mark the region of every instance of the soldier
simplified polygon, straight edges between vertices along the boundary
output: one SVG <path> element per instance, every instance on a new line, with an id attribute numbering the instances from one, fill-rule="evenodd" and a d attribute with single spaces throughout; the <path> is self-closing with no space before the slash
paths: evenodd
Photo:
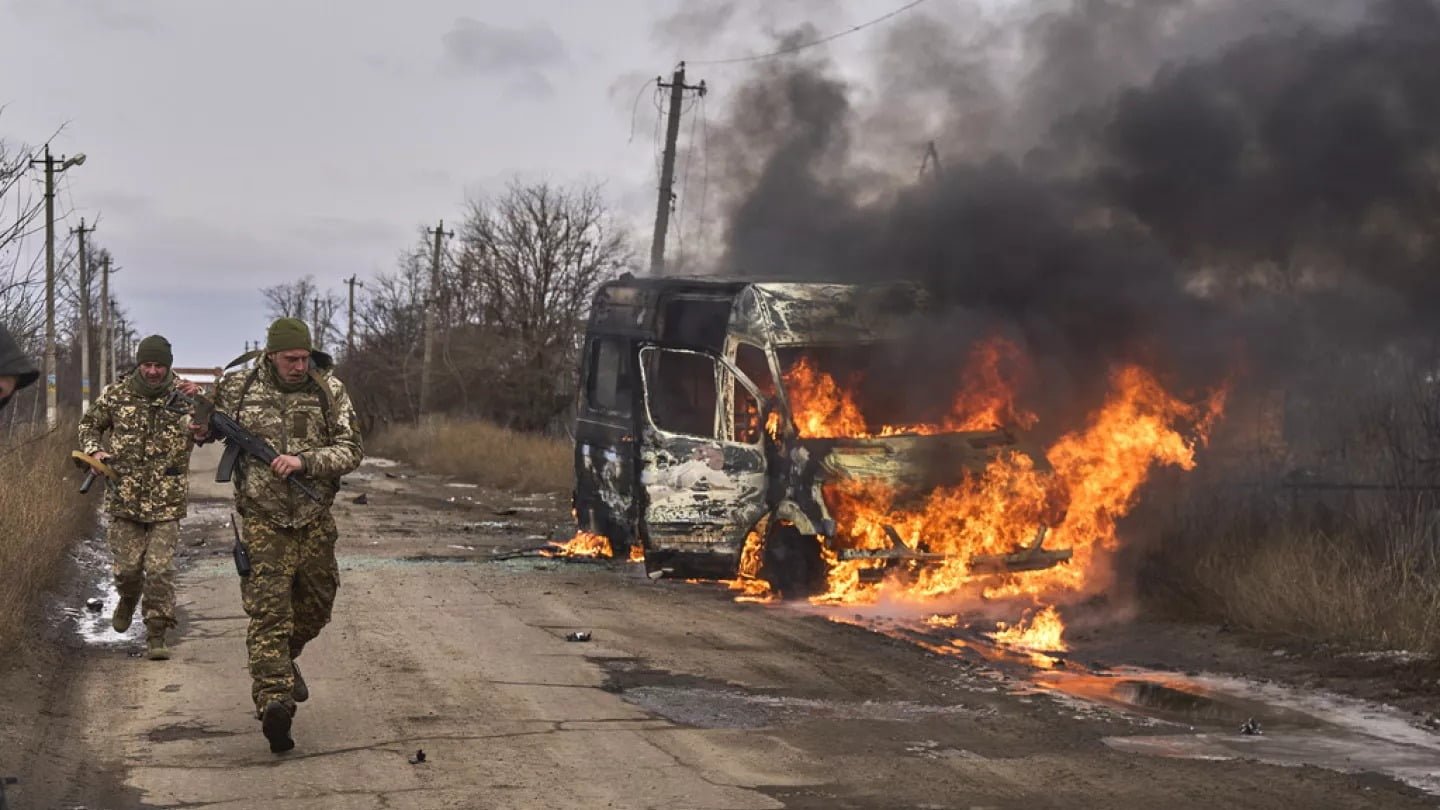
<path id="1" fill-rule="evenodd" d="M 344 385 L 329 373 L 331 358 L 314 348 L 305 322 L 283 317 L 269 327 L 265 349 L 235 361 L 257 360 L 253 369 L 231 372 L 220 380 L 215 399 L 216 409 L 232 416 L 241 426 L 268 441 L 278 454 L 268 469 L 256 459 L 245 455 L 235 470 L 236 503 L 251 564 L 251 574 L 241 580 L 242 601 L 249 620 L 247 644 L 254 705 L 272 752 L 280 753 L 294 747 L 290 731 L 297 704 L 308 699 L 309 691 L 294 660 L 329 621 L 339 581 L 334 548 L 338 532 L 330 510 L 341 476 L 359 467 L 363 450 L 352 403 Z M 285 479 L 300 475 L 320 494 L 320 503 L 308 499 Z M 208 426 L 191 424 L 197 441 L 211 438 Z"/>
<path id="2" fill-rule="evenodd" d="M 186 514 L 189 459 L 193 444 L 187 429 L 188 414 L 169 405 L 172 392 L 195 393 L 199 386 L 178 379 L 171 370 L 173 359 L 170 342 L 158 334 L 141 340 L 136 355 L 137 369 L 104 390 L 79 422 L 78 434 L 82 451 L 110 465 L 118 477 L 107 483 L 106 510 L 109 515 L 107 538 L 114 559 L 112 569 L 120 600 L 112 617 L 112 629 L 123 634 L 130 626 L 137 605 L 144 596 L 143 614 L 147 635 L 147 655 L 150 660 L 167 660 L 166 631 L 175 625 L 174 610 L 173 556 L 178 539 L 178 521 Z M 110 432 L 110 452 L 102 449 L 102 435 Z"/>
<path id="3" fill-rule="evenodd" d="M 16 392 L 38 380 L 39 372 L 6 329 L 0 326 L 0 409 L 4 408 Z"/>

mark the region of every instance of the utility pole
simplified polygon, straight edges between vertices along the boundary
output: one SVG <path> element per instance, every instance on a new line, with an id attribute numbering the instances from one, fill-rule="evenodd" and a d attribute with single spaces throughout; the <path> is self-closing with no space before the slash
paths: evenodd
<path id="1" fill-rule="evenodd" d="M 101 316 L 99 349 L 100 353 L 99 385 L 102 389 L 110 384 L 113 371 L 110 352 L 110 333 L 109 276 L 111 272 L 111 259 L 107 251 L 104 257 L 101 274 Z"/>
<path id="2" fill-rule="evenodd" d="M 46 248 L 46 330 L 45 334 L 46 414 L 47 428 L 54 430 L 58 424 L 57 382 L 58 370 L 55 318 L 54 237 L 54 174 L 84 163 L 86 157 L 81 153 L 68 159 L 63 156 L 58 160 L 52 157 L 47 142 L 43 159 L 31 159 L 30 166 L 43 165 L 45 170 Z"/>
<path id="3" fill-rule="evenodd" d="M 437 327 L 436 314 L 439 304 L 440 274 L 440 266 L 442 250 L 442 239 L 455 236 L 453 232 L 445 232 L 442 219 L 436 229 L 427 229 L 427 235 L 434 235 L 430 286 L 425 316 L 425 328 L 421 388 L 418 415 L 428 414 L 431 405 L 434 349 Z"/>
<path id="4" fill-rule="evenodd" d="M 110 373 L 113 381 L 118 381 L 120 376 L 118 365 L 118 355 L 117 342 L 118 324 L 123 323 L 123 317 L 119 315 L 118 305 L 112 297 L 109 302 L 111 324 L 108 333 Z"/>
<path id="5" fill-rule="evenodd" d="M 932 173 L 932 181 L 938 184 L 943 176 L 943 166 L 934 140 L 929 141 L 922 160 L 917 179 L 923 179 L 927 169 L 930 168 Z"/>
<path id="6" fill-rule="evenodd" d="M 346 361 L 350 360 L 354 350 L 354 322 L 355 300 L 355 290 L 357 286 L 364 287 L 363 282 L 358 281 L 357 275 L 353 275 L 345 281 L 348 287 L 348 310 L 346 344 Z"/>
<path id="7" fill-rule="evenodd" d="M 320 303 L 322 302 L 318 296 L 313 299 L 312 320 L 314 325 L 315 343 L 316 349 L 324 350 L 324 326 L 322 322 Z"/>
<path id="8" fill-rule="evenodd" d="M 674 197 L 673 189 L 677 142 L 684 94 L 685 90 L 695 90 L 702 96 L 706 93 L 706 86 L 703 80 L 696 86 L 685 85 L 685 62 L 680 62 L 669 85 L 657 77 L 657 86 L 670 89 L 665 148 L 663 154 L 656 219 L 652 244 L 650 275 L 663 275 L 665 262 L 664 255 L 669 223 L 669 217 Z"/>
<path id="9" fill-rule="evenodd" d="M 78 236 L 79 265 L 80 319 L 79 337 L 81 357 L 81 386 L 82 414 L 88 411 L 90 404 L 91 389 L 90 382 L 90 333 L 89 329 L 90 311 L 90 279 L 86 241 L 86 233 L 94 233 L 95 227 L 86 228 L 83 216 L 79 228 L 71 229 L 71 233 Z"/>

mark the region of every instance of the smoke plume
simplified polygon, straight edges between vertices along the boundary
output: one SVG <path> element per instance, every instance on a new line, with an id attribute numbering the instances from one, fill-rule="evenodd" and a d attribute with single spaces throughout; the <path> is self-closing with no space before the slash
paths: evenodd
<path id="1" fill-rule="evenodd" d="M 907 278 L 922 283 L 952 314 L 927 328 L 927 347 L 941 334 L 1000 331 L 1021 341 L 1064 395 L 1085 397 L 1091 381 L 1117 361 L 1142 361 L 1182 385 L 1208 386 L 1239 371 L 1255 376 L 1285 374 L 1317 357 L 1429 347 L 1440 324 L 1431 312 L 1440 290 L 1440 8 L 1431 0 L 1058 0 L 995 8 L 991 2 L 925 5 L 876 34 L 880 48 L 861 52 L 862 72 L 819 49 L 756 63 L 733 90 L 722 120 L 711 124 L 710 172 L 722 204 L 723 254 L 715 257 L 716 272 L 749 276 L 858 280 Z M 927 143 L 933 142 L 941 159 L 918 174 Z"/>

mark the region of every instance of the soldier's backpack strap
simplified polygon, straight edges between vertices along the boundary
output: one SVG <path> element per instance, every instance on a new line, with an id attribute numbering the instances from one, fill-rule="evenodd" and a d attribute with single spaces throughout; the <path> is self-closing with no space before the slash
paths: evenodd
<path id="1" fill-rule="evenodd" d="M 308 370 L 308 376 L 315 384 L 318 390 L 323 422 L 325 426 L 327 440 L 333 439 L 335 430 L 331 420 L 332 405 L 330 392 L 324 378 L 316 369 L 312 368 Z"/>
<path id="2" fill-rule="evenodd" d="M 247 376 L 241 388 L 240 393 L 233 416 L 238 423 L 243 410 L 246 398 L 251 387 L 258 377 L 260 366 L 257 364 Z"/>

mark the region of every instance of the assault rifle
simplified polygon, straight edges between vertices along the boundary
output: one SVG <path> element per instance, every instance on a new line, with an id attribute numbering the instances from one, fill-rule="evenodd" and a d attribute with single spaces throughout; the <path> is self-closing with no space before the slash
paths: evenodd
<path id="1" fill-rule="evenodd" d="M 187 397 L 177 391 L 172 393 L 166 407 L 177 404 L 178 400 L 188 399 L 193 402 L 196 421 L 209 426 L 210 430 L 224 440 L 225 448 L 216 473 L 215 481 L 222 483 L 231 481 L 236 466 L 242 454 L 251 456 L 268 467 L 279 454 L 265 439 L 243 428 L 234 418 L 216 409 L 213 401 L 199 394 Z M 303 495 L 318 503 L 322 500 L 316 490 L 293 474 L 287 478 Z"/>

